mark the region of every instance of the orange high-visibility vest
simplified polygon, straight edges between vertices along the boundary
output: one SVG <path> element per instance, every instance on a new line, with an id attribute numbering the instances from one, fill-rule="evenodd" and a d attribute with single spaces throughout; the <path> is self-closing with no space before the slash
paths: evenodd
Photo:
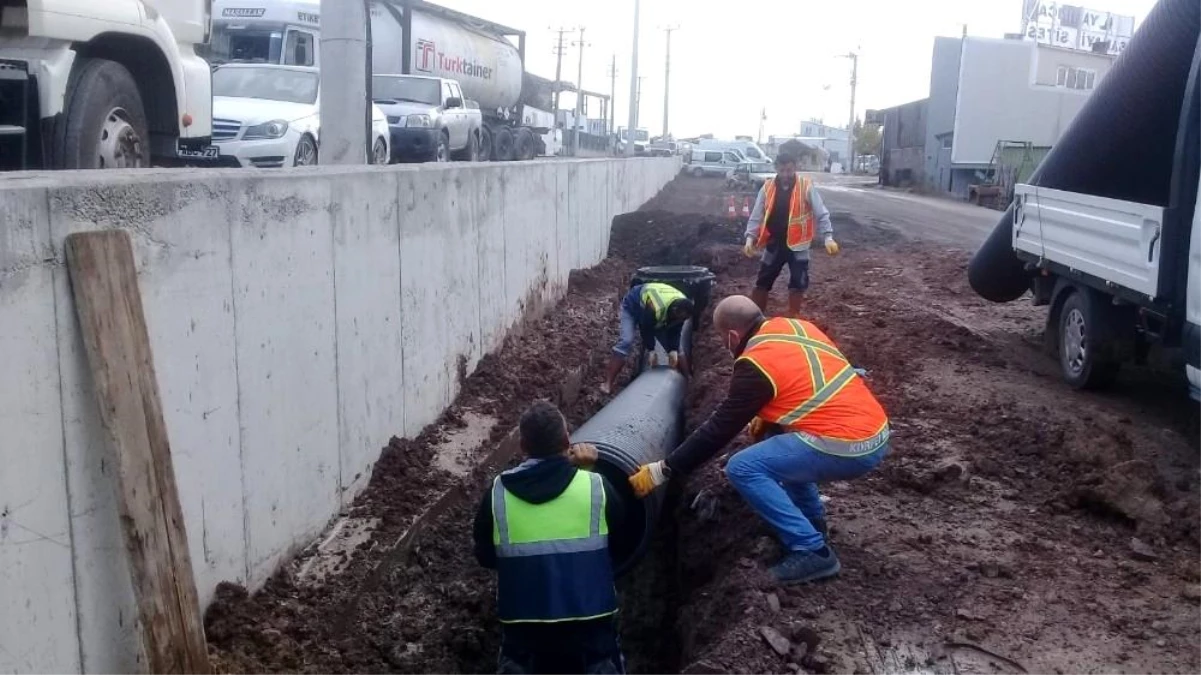
<path id="1" fill-rule="evenodd" d="M 759 418 L 782 427 L 787 431 L 805 433 L 832 441 L 830 453 L 851 456 L 872 452 L 888 439 L 888 418 L 882 407 L 848 361 L 824 333 L 810 322 L 784 318 L 771 318 L 764 322 L 738 358 L 753 363 L 771 382 L 775 392 L 773 399 L 759 411 Z"/>
<path id="2" fill-rule="evenodd" d="M 812 242 L 814 235 L 814 219 L 808 197 L 811 183 L 808 178 L 797 176 L 790 199 L 786 240 L 787 247 L 792 250 Z M 761 224 L 756 247 L 762 249 L 766 247 L 770 238 L 767 226 L 768 219 L 775 204 L 776 190 L 776 178 L 767 179 L 764 185 L 765 201 L 763 219 Z"/>

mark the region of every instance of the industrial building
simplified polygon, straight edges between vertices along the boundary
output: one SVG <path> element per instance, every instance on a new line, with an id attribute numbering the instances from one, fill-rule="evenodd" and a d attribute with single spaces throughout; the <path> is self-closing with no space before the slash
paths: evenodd
<path id="1" fill-rule="evenodd" d="M 878 119 L 883 123 L 881 182 L 890 185 L 915 185 L 934 193 L 950 193 L 967 200 L 972 194 L 972 187 L 1003 175 L 1009 181 L 1028 175 L 1047 151 L 1060 138 L 1095 87 L 1108 72 L 1116 56 L 1101 51 L 1091 52 L 1057 47 L 1011 36 L 1005 39 L 971 37 L 935 39 L 928 98 L 880 111 Z"/>

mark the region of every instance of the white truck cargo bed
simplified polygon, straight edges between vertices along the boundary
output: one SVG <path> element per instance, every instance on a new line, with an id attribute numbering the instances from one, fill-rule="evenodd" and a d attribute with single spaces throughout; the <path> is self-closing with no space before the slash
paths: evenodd
<path id="1" fill-rule="evenodd" d="M 1161 207 L 1022 184 L 1015 186 L 1015 212 L 1013 232 L 1013 245 L 1015 249 L 1110 283 L 1116 284 L 1155 300 L 1159 294 L 1159 268 L 1164 209 Z"/>

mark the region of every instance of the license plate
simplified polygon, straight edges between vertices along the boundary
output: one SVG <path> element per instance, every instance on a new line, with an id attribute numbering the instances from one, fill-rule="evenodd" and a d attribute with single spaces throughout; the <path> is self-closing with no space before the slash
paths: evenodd
<path id="1" fill-rule="evenodd" d="M 220 147 L 213 145 L 200 148 L 190 148 L 182 146 L 177 148 L 177 153 L 180 158 L 216 159 L 220 157 Z"/>

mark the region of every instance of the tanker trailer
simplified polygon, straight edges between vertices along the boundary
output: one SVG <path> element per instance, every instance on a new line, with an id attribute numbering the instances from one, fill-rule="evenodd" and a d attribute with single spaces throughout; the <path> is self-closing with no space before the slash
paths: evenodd
<path id="1" fill-rule="evenodd" d="M 554 135 L 553 114 L 525 104 L 529 97 L 523 97 L 525 32 L 419 0 L 376 0 L 371 7 L 372 71 L 375 75 L 393 74 L 435 77 L 458 80 L 465 98 L 477 104 L 483 117 L 478 153 L 480 161 L 493 160 L 531 159 L 548 153 L 544 135 Z"/>

